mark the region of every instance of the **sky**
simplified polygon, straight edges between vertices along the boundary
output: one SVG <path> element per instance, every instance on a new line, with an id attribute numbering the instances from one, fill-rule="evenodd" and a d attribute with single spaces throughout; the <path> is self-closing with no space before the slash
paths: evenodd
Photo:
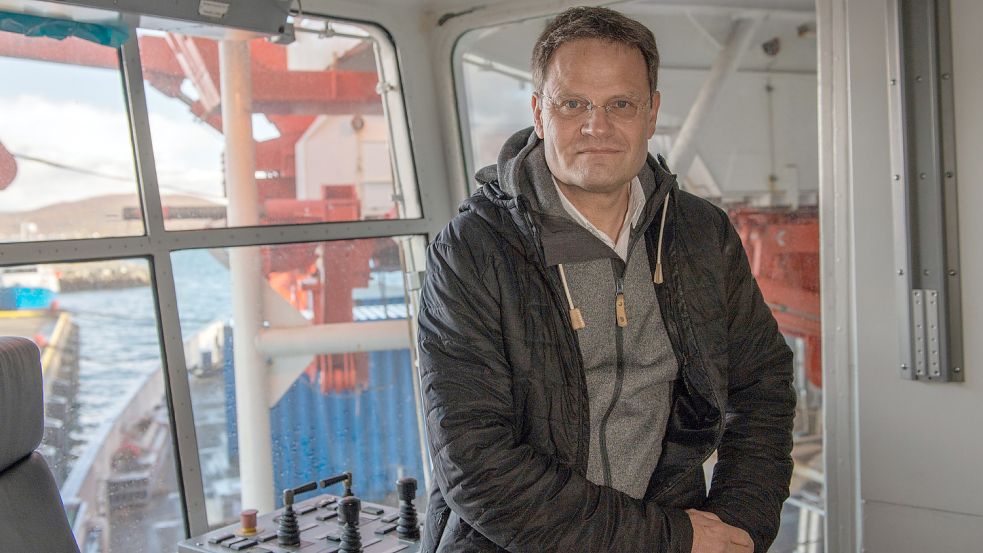
<path id="1" fill-rule="evenodd" d="M 85 67 L 0 57 L 0 141 L 13 153 L 53 161 L 66 166 L 83 168 L 98 175 L 79 173 L 28 160 L 18 160 L 18 175 L 12 184 L 0 193 L 0 211 L 25 211 L 53 203 L 107 194 L 136 194 L 135 170 L 120 76 L 117 70 Z M 196 193 L 204 197 L 221 196 L 221 167 L 222 138 L 218 132 L 195 120 L 183 104 L 147 86 L 148 108 L 160 183 L 164 193 Z"/>
<path id="2" fill-rule="evenodd" d="M 86 170 L 93 175 L 19 158 L 17 178 L 6 190 L 0 190 L 0 212 L 27 211 L 50 204 L 109 194 L 137 194 L 136 176 L 120 72 L 116 69 L 93 68 L 0 56 L 0 140 L 11 152 Z M 223 198 L 222 152 L 224 147 L 222 134 L 192 116 L 187 106 L 147 85 L 145 89 L 159 185 L 163 194 L 190 194 L 212 200 Z M 254 137 L 259 141 L 275 137 L 278 132 L 262 113 L 253 116 Z"/>

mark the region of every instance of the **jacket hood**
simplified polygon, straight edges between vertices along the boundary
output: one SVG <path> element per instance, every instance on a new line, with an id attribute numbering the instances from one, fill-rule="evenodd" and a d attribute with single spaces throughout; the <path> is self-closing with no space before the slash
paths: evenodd
<path id="1" fill-rule="evenodd" d="M 497 163 L 481 169 L 474 175 L 481 188 L 461 205 L 461 211 L 477 207 L 472 204 L 480 197 L 486 198 L 500 207 L 516 206 L 525 203 L 544 227 L 576 225 L 569 217 L 561 204 L 546 161 L 543 143 L 535 133 L 532 126 L 514 133 L 504 144 L 500 151 Z M 646 206 L 637 228 L 639 234 L 643 233 L 654 218 L 666 196 L 672 189 L 677 187 L 675 175 L 671 173 L 661 155 L 656 158 L 649 154 L 638 176 L 646 197 Z"/>
<path id="2" fill-rule="evenodd" d="M 475 178 L 485 191 L 486 196 L 490 195 L 500 198 L 514 198 L 520 195 L 533 196 L 530 201 L 535 197 L 534 179 L 541 180 L 550 177 L 543 152 L 542 142 L 535 133 L 533 127 L 529 127 L 513 134 L 502 146 L 496 164 L 484 167 L 476 173 Z M 538 151 L 531 161 L 537 162 L 541 159 L 542 163 L 534 163 L 543 167 L 539 170 L 532 164 L 525 168 L 526 161 L 534 151 Z M 538 174 L 545 168 L 546 174 Z"/>

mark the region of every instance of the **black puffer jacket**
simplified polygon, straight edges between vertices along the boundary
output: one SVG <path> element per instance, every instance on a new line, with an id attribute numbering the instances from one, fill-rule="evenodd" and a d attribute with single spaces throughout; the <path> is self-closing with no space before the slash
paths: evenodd
<path id="1" fill-rule="evenodd" d="M 648 161 L 660 186 L 671 187 L 664 241 L 664 284 L 654 285 L 680 369 L 662 453 L 643 501 L 586 480 L 589 432 L 588 393 L 576 335 L 569 325 L 557 269 L 545 264 L 540 243 L 540 226 L 525 197 L 509 198 L 495 181 L 484 183 L 431 245 L 419 317 L 420 366 L 434 482 L 425 523 L 423 553 L 502 552 L 600 552 L 691 553 L 692 529 L 684 508 L 697 508 L 716 513 L 723 521 L 748 531 L 756 543 L 755 553 L 765 553 L 776 535 L 791 475 L 791 429 L 795 399 L 792 387 L 791 354 L 750 272 L 744 249 L 726 214 L 708 202 L 678 189 L 674 176 L 650 157 Z M 718 448 L 718 461 L 708 495 L 703 481 L 702 463 Z M 659 228 L 653 223 L 644 237 L 653 268 Z M 661 202 L 645 209 L 661 210 Z"/>

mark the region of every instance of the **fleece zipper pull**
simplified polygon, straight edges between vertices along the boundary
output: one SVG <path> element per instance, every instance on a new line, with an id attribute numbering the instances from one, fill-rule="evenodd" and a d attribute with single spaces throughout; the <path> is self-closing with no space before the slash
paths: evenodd
<path id="1" fill-rule="evenodd" d="M 623 277 L 616 277 L 616 315 L 617 325 L 622 328 L 627 327 L 628 322 L 625 304 L 625 298 L 623 288 Z"/>

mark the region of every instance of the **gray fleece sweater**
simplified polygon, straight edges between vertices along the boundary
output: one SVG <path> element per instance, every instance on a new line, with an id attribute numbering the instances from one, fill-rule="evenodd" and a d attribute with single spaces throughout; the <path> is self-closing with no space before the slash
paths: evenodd
<path id="1" fill-rule="evenodd" d="M 671 406 L 672 389 L 678 374 L 678 366 L 661 315 L 653 283 L 653 267 L 649 266 L 644 234 L 649 224 L 659 224 L 655 209 L 648 209 L 630 233 L 627 261 L 623 261 L 613 250 L 572 219 L 563 207 L 546 163 L 542 142 L 528 129 L 513 136 L 503 148 L 498 164 L 479 171 L 479 181 L 499 178 L 502 189 L 514 196 L 524 195 L 540 218 L 545 256 L 549 265 L 562 265 L 573 304 L 580 311 L 587 326 L 576 331 L 586 373 L 590 410 L 590 446 L 587 478 L 595 483 L 612 487 L 639 499 L 643 497 L 662 450 L 662 442 Z M 658 187 L 651 169 L 646 164 L 638 176 L 648 202 L 662 202 L 667 191 Z M 618 324 L 616 301 L 619 291 L 623 294 L 626 323 Z"/>

